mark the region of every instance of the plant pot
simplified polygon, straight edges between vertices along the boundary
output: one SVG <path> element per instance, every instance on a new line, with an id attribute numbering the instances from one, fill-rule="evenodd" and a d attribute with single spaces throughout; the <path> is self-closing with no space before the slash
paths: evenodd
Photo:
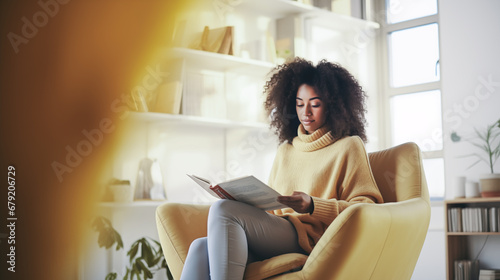
<path id="1" fill-rule="evenodd" d="M 115 184 L 110 186 L 113 193 L 114 200 L 115 202 L 124 203 L 130 203 L 133 201 L 133 197 L 134 193 L 133 188 L 130 184 Z"/>
<path id="2" fill-rule="evenodd" d="M 492 174 L 485 174 L 480 177 L 480 181 L 481 195 L 483 197 L 500 197 L 500 174 L 496 173 Z"/>

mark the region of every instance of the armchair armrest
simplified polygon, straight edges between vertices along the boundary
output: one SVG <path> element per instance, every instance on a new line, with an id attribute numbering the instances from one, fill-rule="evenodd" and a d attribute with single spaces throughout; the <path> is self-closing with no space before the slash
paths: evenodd
<path id="1" fill-rule="evenodd" d="M 209 205 L 198 205 L 171 203 L 167 203 L 160 206 L 156 209 L 156 220 L 159 237 L 167 263 L 175 279 L 179 279 L 181 274 L 182 270 L 191 242 L 196 239 L 207 235 L 207 221 Z"/>
<path id="2" fill-rule="evenodd" d="M 429 204 L 421 198 L 416 198 L 401 202 L 378 204 L 357 204 L 347 208 L 332 222 L 311 253 L 304 266 L 302 271 L 305 279 L 410 279 L 424 241 L 429 223 L 430 209 Z M 357 264 L 363 264 L 362 268 Z"/>

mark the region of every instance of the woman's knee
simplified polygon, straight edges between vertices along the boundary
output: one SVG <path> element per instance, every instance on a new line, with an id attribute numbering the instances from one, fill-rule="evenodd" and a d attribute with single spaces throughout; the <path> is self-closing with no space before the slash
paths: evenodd
<path id="1" fill-rule="evenodd" d="M 230 200 L 225 199 L 221 199 L 212 204 L 209 211 L 208 219 L 209 221 L 212 219 L 217 219 L 217 220 L 221 217 L 225 217 L 225 218 L 233 216 L 233 215 L 236 211 L 238 202 Z"/>
<path id="2" fill-rule="evenodd" d="M 207 250 L 207 237 L 202 237 L 196 239 L 190 244 L 189 251 L 198 252 L 202 252 Z"/>

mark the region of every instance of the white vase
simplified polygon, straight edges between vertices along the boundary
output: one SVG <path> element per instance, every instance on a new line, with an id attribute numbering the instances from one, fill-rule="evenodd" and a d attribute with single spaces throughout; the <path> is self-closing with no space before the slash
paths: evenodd
<path id="1" fill-rule="evenodd" d="M 464 198 L 466 195 L 466 177 L 464 176 L 456 176 L 455 179 L 453 187 L 454 189 L 453 193 L 455 198 Z"/>
<path id="2" fill-rule="evenodd" d="M 500 196 L 500 174 L 498 173 L 492 173 L 488 174 L 484 174 L 480 176 L 480 181 L 481 195 L 484 197 L 495 197 Z"/>
<path id="3" fill-rule="evenodd" d="M 469 181 L 467 183 L 466 181 L 465 193 L 465 197 L 467 198 L 471 198 L 480 197 L 479 182 Z"/>

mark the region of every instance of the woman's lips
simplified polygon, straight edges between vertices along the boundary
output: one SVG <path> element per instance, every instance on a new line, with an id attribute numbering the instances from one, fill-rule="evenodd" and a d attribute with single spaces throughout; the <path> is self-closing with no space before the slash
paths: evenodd
<path id="1" fill-rule="evenodd" d="M 304 120 L 302 121 L 303 125 L 309 125 L 313 122 L 315 121 L 313 120 Z"/>

